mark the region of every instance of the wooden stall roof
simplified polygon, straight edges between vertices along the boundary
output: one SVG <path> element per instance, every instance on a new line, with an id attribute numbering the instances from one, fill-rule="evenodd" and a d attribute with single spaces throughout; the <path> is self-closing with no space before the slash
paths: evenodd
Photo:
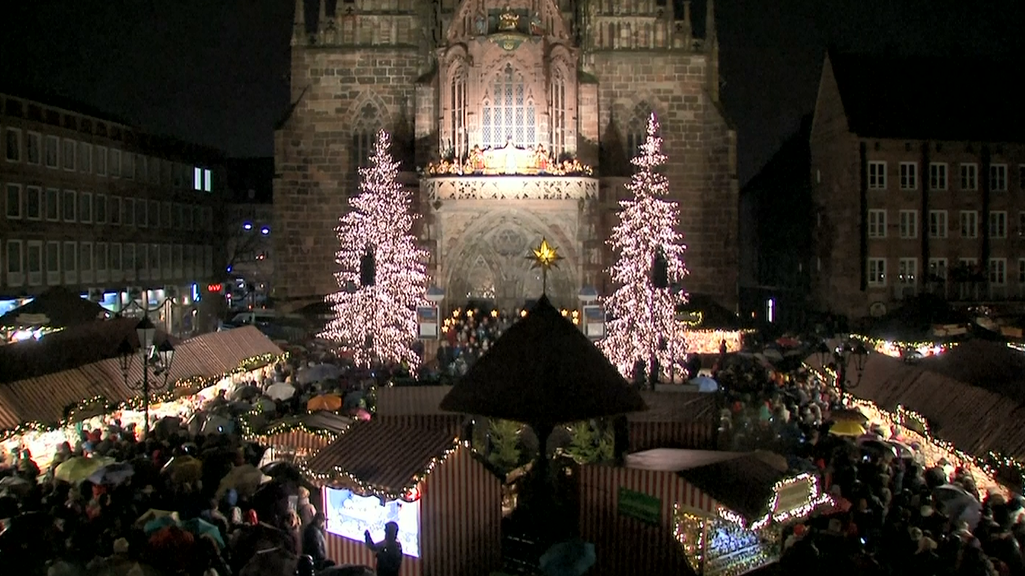
<path id="1" fill-rule="evenodd" d="M 339 468 L 364 484 L 388 491 L 396 492 L 405 488 L 415 476 L 424 471 L 433 459 L 442 456 L 456 445 L 457 439 L 448 430 L 414 428 L 376 420 L 355 423 L 335 441 L 320 451 L 306 463 L 313 473 L 334 475 Z"/>
<path id="2" fill-rule="evenodd" d="M 714 421 L 718 423 L 716 400 L 715 394 L 691 392 L 663 392 L 641 391 L 640 394 L 649 410 L 636 412 L 627 414 L 628 421 L 635 422 L 673 422 Z"/>
<path id="3" fill-rule="evenodd" d="M 26 378 L 0 384 L 0 430 L 13 428 L 24 422 L 31 421 L 54 423 L 64 419 L 67 408 L 100 395 L 109 402 L 121 403 L 140 394 L 127 385 L 118 358 L 108 358 L 35 377 Z M 177 381 L 191 377 L 212 378 L 234 369 L 249 358 L 265 354 L 282 354 L 281 350 L 253 326 L 228 331 L 206 334 L 178 343 L 168 381 Z M 129 369 L 127 384 L 133 384 L 142 378 L 142 363 L 135 357 Z M 163 377 L 150 375 L 156 382 L 163 383 Z M 60 335 L 55 334 L 41 341 Z"/>
<path id="4" fill-rule="evenodd" d="M 274 421 L 267 425 L 266 429 L 268 430 L 281 426 L 285 426 L 297 424 L 302 424 L 309 428 L 326 431 L 338 434 L 347 429 L 352 423 L 354 419 L 331 412 L 320 411 L 296 416 L 291 416 Z"/>
<path id="5" fill-rule="evenodd" d="M 659 448 L 627 455 L 625 464 L 627 468 L 676 473 L 689 483 L 700 489 L 725 506 L 750 521 L 756 520 L 766 513 L 765 505 L 772 496 L 775 484 L 787 476 L 786 462 L 779 455 L 763 452 L 732 452 L 668 449 Z"/>
<path id="6" fill-rule="evenodd" d="M 386 416 L 431 415 L 452 415 L 452 413 L 440 409 L 440 404 L 445 395 L 453 388 L 450 386 L 436 385 L 438 386 L 401 386 L 379 387 L 376 391 L 376 414 Z"/>

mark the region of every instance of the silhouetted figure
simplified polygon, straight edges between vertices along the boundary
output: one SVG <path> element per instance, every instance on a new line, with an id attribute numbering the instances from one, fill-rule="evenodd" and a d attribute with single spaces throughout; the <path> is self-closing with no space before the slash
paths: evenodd
<path id="1" fill-rule="evenodd" d="M 369 531 L 365 531 L 365 545 L 376 554 L 376 569 L 378 576 L 399 576 L 403 555 L 401 543 L 397 542 L 398 524 L 394 522 L 388 522 L 385 526 L 385 540 L 379 543 L 374 543 Z"/>

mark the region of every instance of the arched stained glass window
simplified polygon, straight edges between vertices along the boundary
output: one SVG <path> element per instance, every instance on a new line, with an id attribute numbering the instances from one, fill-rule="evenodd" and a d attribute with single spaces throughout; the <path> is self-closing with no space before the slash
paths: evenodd
<path id="1" fill-rule="evenodd" d="M 533 147 L 536 143 L 536 116 L 534 103 L 527 97 L 523 77 L 516 74 L 511 65 L 507 64 L 503 71 L 496 78 L 483 105 L 482 138 L 484 147 L 501 148 L 509 142 L 519 147 Z"/>

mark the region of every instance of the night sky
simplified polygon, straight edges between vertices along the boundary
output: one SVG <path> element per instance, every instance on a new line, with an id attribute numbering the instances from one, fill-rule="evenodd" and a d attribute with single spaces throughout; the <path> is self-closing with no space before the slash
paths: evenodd
<path id="1" fill-rule="evenodd" d="M 217 147 L 234 156 L 268 156 L 272 154 L 272 127 L 288 106 L 289 43 L 293 8 L 292 0 L 36 0 L 6 4 L 0 13 L 6 24 L 0 36 L 0 79 L 51 91 L 112 113 L 146 129 Z M 812 110 L 824 51 L 829 43 L 848 50 L 906 53 L 1022 53 L 1025 43 L 1018 34 L 1025 11 L 1020 0 L 987 0 L 983 2 L 933 0 L 719 0 L 717 7 L 724 103 L 739 133 L 740 182 L 746 182 L 798 126 L 801 117 Z M 694 0 L 694 11 L 703 14 L 703 0 Z M 957 70 L 951 70 L 950 82 L 957 82 Z"/>

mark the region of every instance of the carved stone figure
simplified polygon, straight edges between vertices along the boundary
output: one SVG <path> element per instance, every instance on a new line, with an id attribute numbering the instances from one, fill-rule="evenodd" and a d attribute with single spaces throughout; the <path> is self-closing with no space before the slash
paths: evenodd
<path id="1" fill-rule="evenodd" d="M 487 18 L 482 14 L 478 14 L 475 19 L 474 24 L 474 31 L 476 35 L 481 36 L 486 35 L 488 31 Z"/>

